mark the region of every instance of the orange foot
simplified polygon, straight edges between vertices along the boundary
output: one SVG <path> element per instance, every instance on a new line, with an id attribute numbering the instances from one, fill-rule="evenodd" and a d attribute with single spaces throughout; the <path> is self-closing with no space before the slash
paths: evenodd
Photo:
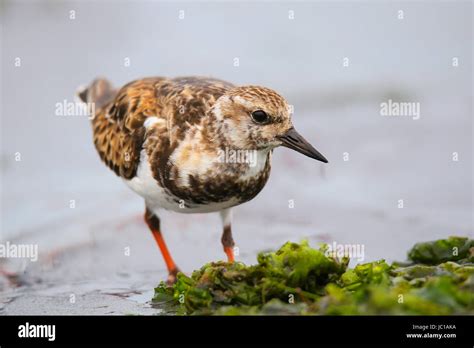
<path id="1" fill-rule="evenodd" d="M 180 269 L 176 267 L 175 268 L 169 271 L 169 273 L 166 284 L 170 286 L 176 283 L 177 279 L 177 273 L 180 272 Z"/>

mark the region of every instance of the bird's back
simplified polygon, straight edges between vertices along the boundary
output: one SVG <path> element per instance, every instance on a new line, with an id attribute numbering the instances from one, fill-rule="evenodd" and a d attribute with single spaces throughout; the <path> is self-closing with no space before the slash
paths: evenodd
<path id="1" fill-rule="evenodd" d="M 147 136 L 144 124 L 148 118 L 155 117 L 163 123 L 166 130 L 154 135 L 163 151 L 167 147 L 171 148 L 184 137 L 188 129 L 199 122 L 220 96 L 233 87 L 230 83 L 216 79 L 199 77 L 185 77 L 170 79 L 158 77 L 137 80 L 129 83 L 116 92 L 105 79 L 95 80 L 87 90 L 82 91 L 79 95 L 83 101 L 96 103 L 96 111 L 95 116 L 92 120 L 94 144 L 101 158 L 109 168 L 124 179 L 131 179 L 135 177 L 140 160 L 140 154 Z"/>

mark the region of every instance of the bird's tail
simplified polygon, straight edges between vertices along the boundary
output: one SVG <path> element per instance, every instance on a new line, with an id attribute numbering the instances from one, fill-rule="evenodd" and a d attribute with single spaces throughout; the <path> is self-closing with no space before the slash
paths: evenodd
<path id="1" fill-rule="evenodd" d="M 77 89 L 76 94 L 79 100 L 89 105 L 93 104 L 95 110 L 98 110 L 108 103 L 115 95 L 117 91 L 113 87 L 111 83 L 105 78 L 97 78 L 88 86 L 81 86 Z"/>

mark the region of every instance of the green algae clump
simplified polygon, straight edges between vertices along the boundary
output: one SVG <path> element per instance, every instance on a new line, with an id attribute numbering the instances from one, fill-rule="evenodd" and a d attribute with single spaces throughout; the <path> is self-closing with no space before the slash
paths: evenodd
<path id="1" fill-rule="evenodd" d="M 413 262 L 434 265 L 449 261 L 456 261 L 461 263 L 468 262 L 474 262 L 474 257 L 472 250 L 474 247 L 474 240 L 462 237 L 451 237 L 435 241 L 415 244 L 413 248 L 409 251 L 408 256 Z"/>
<path id="2" fill-rule="evenodd" d="M 305 240 L 299 244 L 288 242 L 275 252 L 259 253 L 256 265 L 247 266 L 242 263 L 215 262 L 206 264 L 189 277 L 180 273 L 174 286 L 168 286 L 163 282 L 156 288 L 153 302 L 167 301 L 173 304 L 176 314 L 192 315 L 376 315 L 380 314 L 397 315 L 435 315 L 474 314 L 474 241 L 468 238 L 451 237 L 447 239 L 417 244 L 408 252 L 409 263 L 401 264 L 397 263 L 389 264 L 383 260 L 358 265 L 348 269 L 349 259 L 331 256 L 326 245 L 314 250 Z"/>

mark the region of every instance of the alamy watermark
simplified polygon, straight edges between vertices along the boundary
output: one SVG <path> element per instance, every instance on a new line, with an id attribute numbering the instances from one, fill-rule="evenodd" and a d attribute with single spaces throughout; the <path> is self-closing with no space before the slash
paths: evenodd
<path id="1" fill-rule="evenodd" d="M 232 149 L 227 148 L 223 149 L 218 150 L 217 162 L 221 163 L 242 164 L 247 164 L 251 167 L 255 167 L 257 163 L 257 150 Z"/>
<path id="2" fill-rule="evenodd" d="M 380 115 L 384 116 L 399 117 L 412 117 L 413 120 L 417 120 L 421 118 L 420 102 L 397 102 L 390 99 L 389 100 L 380 104 Z"/>
<path id="3" fill-rule="evenodd" d="M 67 101 L 65 98 L 64 100 L 55 104 L 55 116 L 83 116 L 89 119 L 93 119 L 95 116 L 95 103 L 88 103 L 76 101 Z"/>
<path id="4" fill-rule="evenodd" d="M 18 338 L 45 338 L 49 341 L 55 341 L 55 330 L 56 326 L 53 324 L 46 324 L 42 325 L 36 324 L 31 324 L 27 321 L 24 325 L 19 325 L 18 330 Z"/>
<path id="5" fill-rule="evenodd" d="M 332 244 L 327 244 L 328 247 L 325 253 L 327 257 L 340 258 L 347 257 L 351 259 L 355 259 L 360 262 L 364 261 L 365 257 L 365 251 L 364 253 L 365 246 L 362 244 L 340 244 L 334 241 Z"/>
<path id="6" fill-rule="evenodd" d="M 14 244 L 7 241 L 4 243 L 0 243 L 0 258 L 23 258 L 30 259 L 30 261 L 35 262 L 38 260 L 38 244 Z"/>

